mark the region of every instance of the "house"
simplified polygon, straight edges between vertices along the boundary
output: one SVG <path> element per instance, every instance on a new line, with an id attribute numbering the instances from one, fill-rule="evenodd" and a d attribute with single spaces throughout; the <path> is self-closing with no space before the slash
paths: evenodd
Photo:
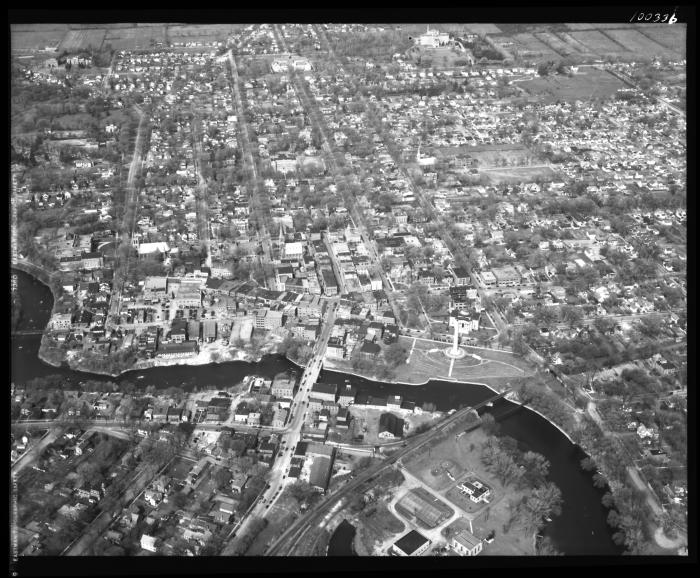
<path id="1" fill-rule="evenodd" d="M 430 547 L 431 541 L 415 530 L 411 530 L 395 542 L 392 546 L 392 552 L 397 555 L 402 556 L 420 556 Z"/>
<path id="2" fill-rule="evenodd" d="M 478 539 L 472 534 L 466 530 L 462 530 L 453 537 L 450 543 L 451 548 L 457 553 L 462 556 L 477 556 L 482 550 L 482 541 Z"/>
<path id="3" fill-rule="evenodd" d="M 232 499 L 221 499 L 214 511 L 214 518 L 217 523 L 224 524 L 230 524 L 236 509 L 236 501 Z"/>
<path id="4" fill-rule="evenodd" d="M 350 384 L 345 384 L 345 386 L 340 388 L 338 395 L 338 404 L 342 406 L 346 407 L 354 403 L 357 392 L 357 387 Z"/>
<path id="5" fill-rule="evenodd" d="M 483 501 L 488 502 L 487 498 L 490 496 L 490 488 L 476 479 L 472 481 L 465 481 L 459 484 L 457 487 L 463 495 L 469 495 L 471 501 L 478 503 Z"/>
<path id="6" fill-rule="evenodd" d="M 361 358 L 367 360 L 372 361 L 377 358 L 381 351 L 381 347 L 374 343 L 364 340 L 360 349 L 359 354 Z"/>
<path id="7" fill-rule="evenodd" d="M 158 550 L 158 540 L 156 537 L 146 534 L 142 534 L 140 542 L 141 548 L 148 551 L 156 553 Z"/>
<path id="8" fill-rule="evenodd" d="M 248 479 L 248 475 L 244 474 L 240 472 L 238 472 L 233 475 L 231 482 L 231 487 L 233 491 L 241 494 L 243 490 Z"/>
<path id="9" fill-rule="evenodd" d="M 378 437 L 385 439 L 395 439 L 403 437 L 404 425 L 404 420 L 390 413 L 384 413 L 380 415 Z"/>

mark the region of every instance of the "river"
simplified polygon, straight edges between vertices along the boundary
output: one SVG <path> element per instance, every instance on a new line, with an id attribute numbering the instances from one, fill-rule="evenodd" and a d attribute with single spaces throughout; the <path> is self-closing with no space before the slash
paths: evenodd
<path id="1" fill-rule="evenodd" d="M 511 412 L 512 402 L 503 401 L 490 410 L 499 421 L 503 434 L 513 437 L 522 449 L 541 453 L 551 463 L 549 477 L 561 490 L 564 502 L 561 514 L 545 527 L 544 534 L 550 537 L 558 549 L 568 555 L 614 555 L 623 552 L 612 540 L 613 531 L 606 523 L 608 511 L 600 502 L 604 490 L 593 487 L 592 472 L 584 472 L 578 464 L 585 455 L 579 447 L 573 444 L 554 426 L 541 416 L 526 409 Z M 236 384 L 247 375 L 256 374 L 271 377 L 279 372 L 297 368 L 281 356 L 267 356 L 257 363 L 238 361 L 202 366 L 173 366 L 128 372 L 116 378 L 73 371 L 66 367 L 56 368 L 41 362 L 37 356 L 41 337 L 37 335 L 14 336 L 12 343 L 12 381 L 18 385 L 36 377 L 59 374 L 77 388 L 79 382 L 88 379 L 122 382 L 127 380 L 140 385 L 153 385 L 159 388 L 178 386 L 188 390 L 196 386 L 205 387 L 210 385 L 224 387 Z M 323 371 L 320 376 L 323 381 L 344 384 L 347 380 L 358 387 L 358 393 L 379 396 L 395 394 L 418 404 L 431 401 L 442 411 L 478 403 L 493 395 L 493 391 L 486 387 L 472 384 L 439 381 L 417 386 L 382 383 L 330 371 Z M 24 313 L 19 329 L 44 328 L 50 316 L 52 297 L 48 288 L 27 274 L 17 271 Z M 29 303 L 36 303 L 38 307 L 29 309 Z"/>

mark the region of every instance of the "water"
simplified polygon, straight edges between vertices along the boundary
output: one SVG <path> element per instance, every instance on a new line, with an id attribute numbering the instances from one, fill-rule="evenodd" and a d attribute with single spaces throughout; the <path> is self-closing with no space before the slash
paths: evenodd
<path id="1" fill-rule="evenodd" d="M 346 520 L 343 520 L 339 526 L 336 529 L 329 542 L 327 556 L 356 556 L 353 546 L 353 542 L 356 531 L 355 527 Z"/>
<path id="2" fill-rule="evenodd" d="M 592 483 L 592 472 L 584 472 L 579 465 L 585 454 L 544 418 L 527 409 L 511 412 L 512 403 L 504 400 L 487 409 L 498 418 L 503 433 L 516 439 L 522 449 L 542 453 L 550 463 L 550 478 L 561 490 L 564 502 L 561 515 L 545 526 L 544 534 L 550 537 L 559 550 L 570 555 L 613 555 L 621 553 L 621 549 L 612 542 L 612 530 L 606 523 L 608 511 L 600 502 L 604 490 L 596 489 Z M 41 336 L 15 336 L 12 345 L 12 379 L 17 385 L 35 377 L 60 374 L 77 389 L 79 382 L 88 379 L 122 382 L 127 380 L 140 386 L 154 385 L 157 389 L 178 386 L 187 389 L 209 386 L 224 387 L 238 383 L 245 375 L 256 374 L 272 377 L 278 372 L 297 368 L 280 356 L 267 356 L 258 363 L 234 362 L 202 366 L 175 366 L 128 372 L 116 378 L 73 371 L 66 367 L 56 368 L 43 363 L 37 357 Z M 493 391 L 483 386 L 433 380 L 427 384 L 416 386 L 382 383 L 330 371 L 322 371 L 321 380 L 342 385 L 348 380 L 358 387 L 359 393 L 378 396 L 397 395 L 421 405 L 426 401 L 434 403 L 442 411 L 476 404 L 494 395 Z M 49 319 L 52 301 L 49 289 L 28 275 L 18 271 L 18 281 L 23 303 L 44 303 L 39 307 L 25 312 L 20 329 L 43 327 Z M 345 525 L 337 540 L 351 548 L 347 537 L 351 530 Z M 502 420 L 497 416 L 508 414 Z"/>

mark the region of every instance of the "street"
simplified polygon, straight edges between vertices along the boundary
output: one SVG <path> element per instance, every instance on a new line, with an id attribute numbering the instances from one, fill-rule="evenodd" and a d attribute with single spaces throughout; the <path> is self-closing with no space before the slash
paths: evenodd
<path id="1" fill-rule="evenodd" d="M 314 347 L 313 354 L 306 367 L 299 384 L 299 390 L 295 398 L 296 410 L 294 410 L 291 419 L 281 440 L 282 450 L 272 466 L 267 488 L 247 516 L 241 521 L 236 529 L 234 538 L 224 549 L 221 555 L 231 555 L 236 551 L 237 537 L 245 535 L 251 520 L 264 516 L 265 512 L 274 504 L 286 483 L 287 475 L 293 454 L 293 450 L 300 439 L 301 430 L 304 424 L 305 409 L 311 388 L 318 378 L 322 366 L 326 348 L 334 322 L 337 308 L 337 302 L 329 302 L 327 314 L 321 334 Z"/>

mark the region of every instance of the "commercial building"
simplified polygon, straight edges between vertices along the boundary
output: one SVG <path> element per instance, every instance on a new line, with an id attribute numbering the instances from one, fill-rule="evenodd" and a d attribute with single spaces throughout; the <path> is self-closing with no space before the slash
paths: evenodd
<path id="1" fill-rule="evenodd" d="M 391 550 L 393 554 L 400 556 L 420 556 L 430 547 L 431 541 L 415 530 L 412 530 L 393 543 Z"/>

